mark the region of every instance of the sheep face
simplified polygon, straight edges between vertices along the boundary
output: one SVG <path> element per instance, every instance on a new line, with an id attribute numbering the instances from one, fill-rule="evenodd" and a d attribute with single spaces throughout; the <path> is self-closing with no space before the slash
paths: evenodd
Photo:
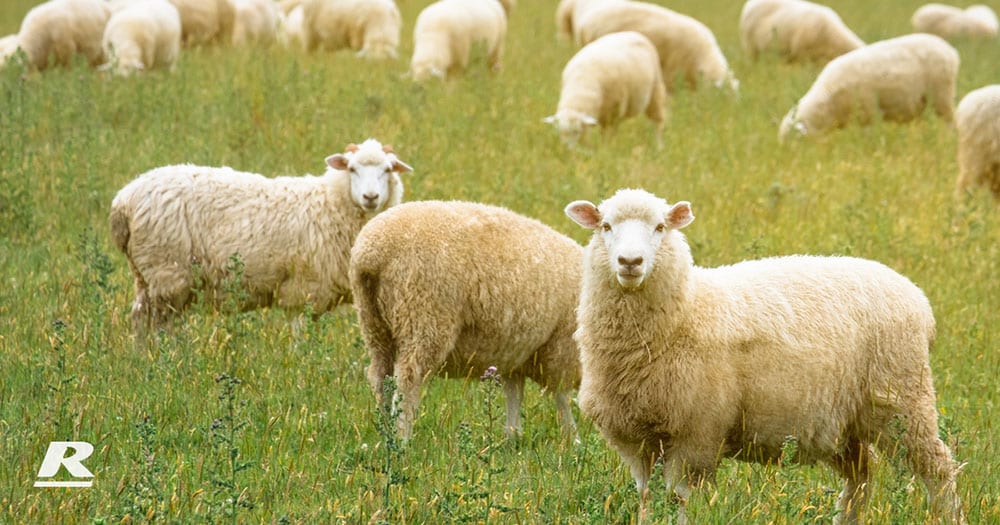
<path id="1" fill-rule="evenodd" d="M 653 270 L 661 243 L 671 231 L 686 227 L 694 218 L 689 202 L 682 201 L 672 205 L 642 190 L 621 190 L 598 207 L 587 201 L 575 201 L 566 207 L 566 214 L 583 227 L 593 229 L 595 233 L 592 242 L 599 243 L 605 248 L 607 266 L 615 276 L 620 286 L 627 290 L 639 289 Z"/>
<path id="2" fill-rule="evenodd" d="M 567 146 L 572 147 L 576 146 L 582 139 L 588 127 L 597 126 L 599 123 L 597 119 L 589 115 L 573 110 L 560 110 L 554 115 L 545 118 L 543 121 L 555 125 L 559 131 L 561 139 Z"/>
<path id="3" fill-rule="evenodd" d="M 384 146 L 370 138 L 360 146 L 349 144 L 345 153 L 332 155 L 326 159 L 327 165 L 333 169 L 349 172 L 351 179 L 350 187 L 352 200 L 356 205 L 367 213 L 373 214 L 383 210 L 391 196 L 393 187 L 398 184 L 398 173 L 412 172 L 412 168 L 397 158 L 388 146 Z"/>
<path id="4" fill-rule="evenodd" d="M 782 120 L 779 131 L 779 139 L 782 143 L 789 138 L 790 133 L 794 130 L 798 135 L 803 136 L 808 134 L 808 130 L 806 124 L 802 121 L 798 119 L 797 111 L 798 107 L 794 105 Z"/>

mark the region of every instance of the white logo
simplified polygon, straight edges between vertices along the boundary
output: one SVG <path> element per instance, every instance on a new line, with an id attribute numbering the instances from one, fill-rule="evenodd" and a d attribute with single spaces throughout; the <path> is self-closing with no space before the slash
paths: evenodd
<path id="1" fill-rule="evenodd" d="M 38 473 L 38 478 L 53 478 L 57 473 L 61 466 L 65 466 L 67 471 L 75 478 L 94 478 L 92 472 L 83 465 L 82 461 L 89 457 L 94 451 L 94 447 L 90 443 L 79 441 L 56 441 L 50 443 Z M 79 481 L 48 481 L 38 480 L 34 482 L 34 487 L 92 487 L 93 480 Z M 69 449 L 73 449 L 74 453 L 66 458 L 66 454 Z"/>

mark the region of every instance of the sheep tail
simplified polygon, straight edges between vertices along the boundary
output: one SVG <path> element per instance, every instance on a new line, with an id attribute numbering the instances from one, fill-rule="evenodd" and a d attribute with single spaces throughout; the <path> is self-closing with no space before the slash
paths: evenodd
<path id="1" fill-rule="evenodd" d="M 127 253 L 127 247 L 130 237 L 129 216 L 124 210 L 119 207 L 112 207 L 110 215 L 110 225 L 112 240 L 121 252 Z"/>

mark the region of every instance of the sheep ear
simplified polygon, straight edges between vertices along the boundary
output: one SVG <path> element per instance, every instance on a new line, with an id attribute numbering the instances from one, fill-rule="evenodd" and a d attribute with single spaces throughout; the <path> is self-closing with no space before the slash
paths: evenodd
<path id="1" fill-rule="evenodd" d="M 337 154 L 329 156 L 325 159 L 327 165 L 332 168 L 337 170 L 346 171 L 348 168 L 349 163 L 349 159 L 343 154 Z"/>
<path id="2" fill-rule="evenodd" d="M 395 157 L 395 155 L 391 155 L 391 161 L 392 171 L 398 173 L 408 173 L 413 171 L 412 167 Z"/>
<path id="3" fill-rule="evenodd" d="M 542 119 L 542 122 L 549 124 L 557 124 L 558 122 L 556 115 L 552 115 L 546 117 Z"/>
<path id="4" fill-rule="evenodd" d="M 598 123 L 597 119 L 588 115 L 584 115 L 581 120 L 584 125 L 592 126 L 596 126 Z"/>
<path id="5" fill-rule="evenodd" d="M 797 121 L 794 126 L 797 131 L 802 135 L 807 135 L 808 131 L 806 125 L 801 121 Z"/>
<path id="6" fill-rule="evenodd" d="M 690 224 L 695 219 L 689 201 L 679 201 L 672 206 L 665 214 L 665 220 L 671 229 L 680 229 Z"/>
<path id="7" fill-rule="evenodd" d="M 601 223 L 602 218 L 600 212 L 594 204 L 588 201 L 583 200 L 579 200 L 571 203 L 565 208 L 565 212 L 568 216 L 582 227 L 590 229 L 596 229 Z"/>

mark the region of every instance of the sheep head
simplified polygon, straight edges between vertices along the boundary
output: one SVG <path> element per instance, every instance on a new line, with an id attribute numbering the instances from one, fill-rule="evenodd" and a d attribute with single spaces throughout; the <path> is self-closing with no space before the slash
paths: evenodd
<path id="1" fill-rule="evenodd" d="M 543 119 L 543 122 L 555 125 L 559 131 L 562 141 L 569 147 L 575 147 L 582 139 L 587 129 L 598 125 L 599 121 L 594 117 L 572 109 L 561 109 L 555 114 Z"/>
<path id="2" fill-rule="evenodd" d="M 653 270 L 660 245 L 673 230 L 678 230 L 690 224 L 694 219 L 690 203 L 684 200 L 671 205 L 665 201 L 643 190 L 618 190 L 614 196 L 597 206 L 588 201 L 575 201 L 566 206 L 565 213 L 582 227 L 594 230 L 593 242 L 604 247 L 595 253 L 606 253 L 607 259 L 604 263 L 615 276 L 619 285 L 628 290 L 639 289 Z"/>
<path id="3" fill-rule="evenodd" d="M 384 146 L 375 139 L 369 139 L 359 145 L 351 143 L 345 148 L 345 152 L 326 157 L 327 166 L 336 170 L 349 172 L 350 178 L 351 198 L 356 205 L 367 213 L 373 214 L 383 210 L 391 199 L 393 187 L 399 186 L 398 174 L 413 171 L 410 166 L 398 159 L 390 146 Z"/>

